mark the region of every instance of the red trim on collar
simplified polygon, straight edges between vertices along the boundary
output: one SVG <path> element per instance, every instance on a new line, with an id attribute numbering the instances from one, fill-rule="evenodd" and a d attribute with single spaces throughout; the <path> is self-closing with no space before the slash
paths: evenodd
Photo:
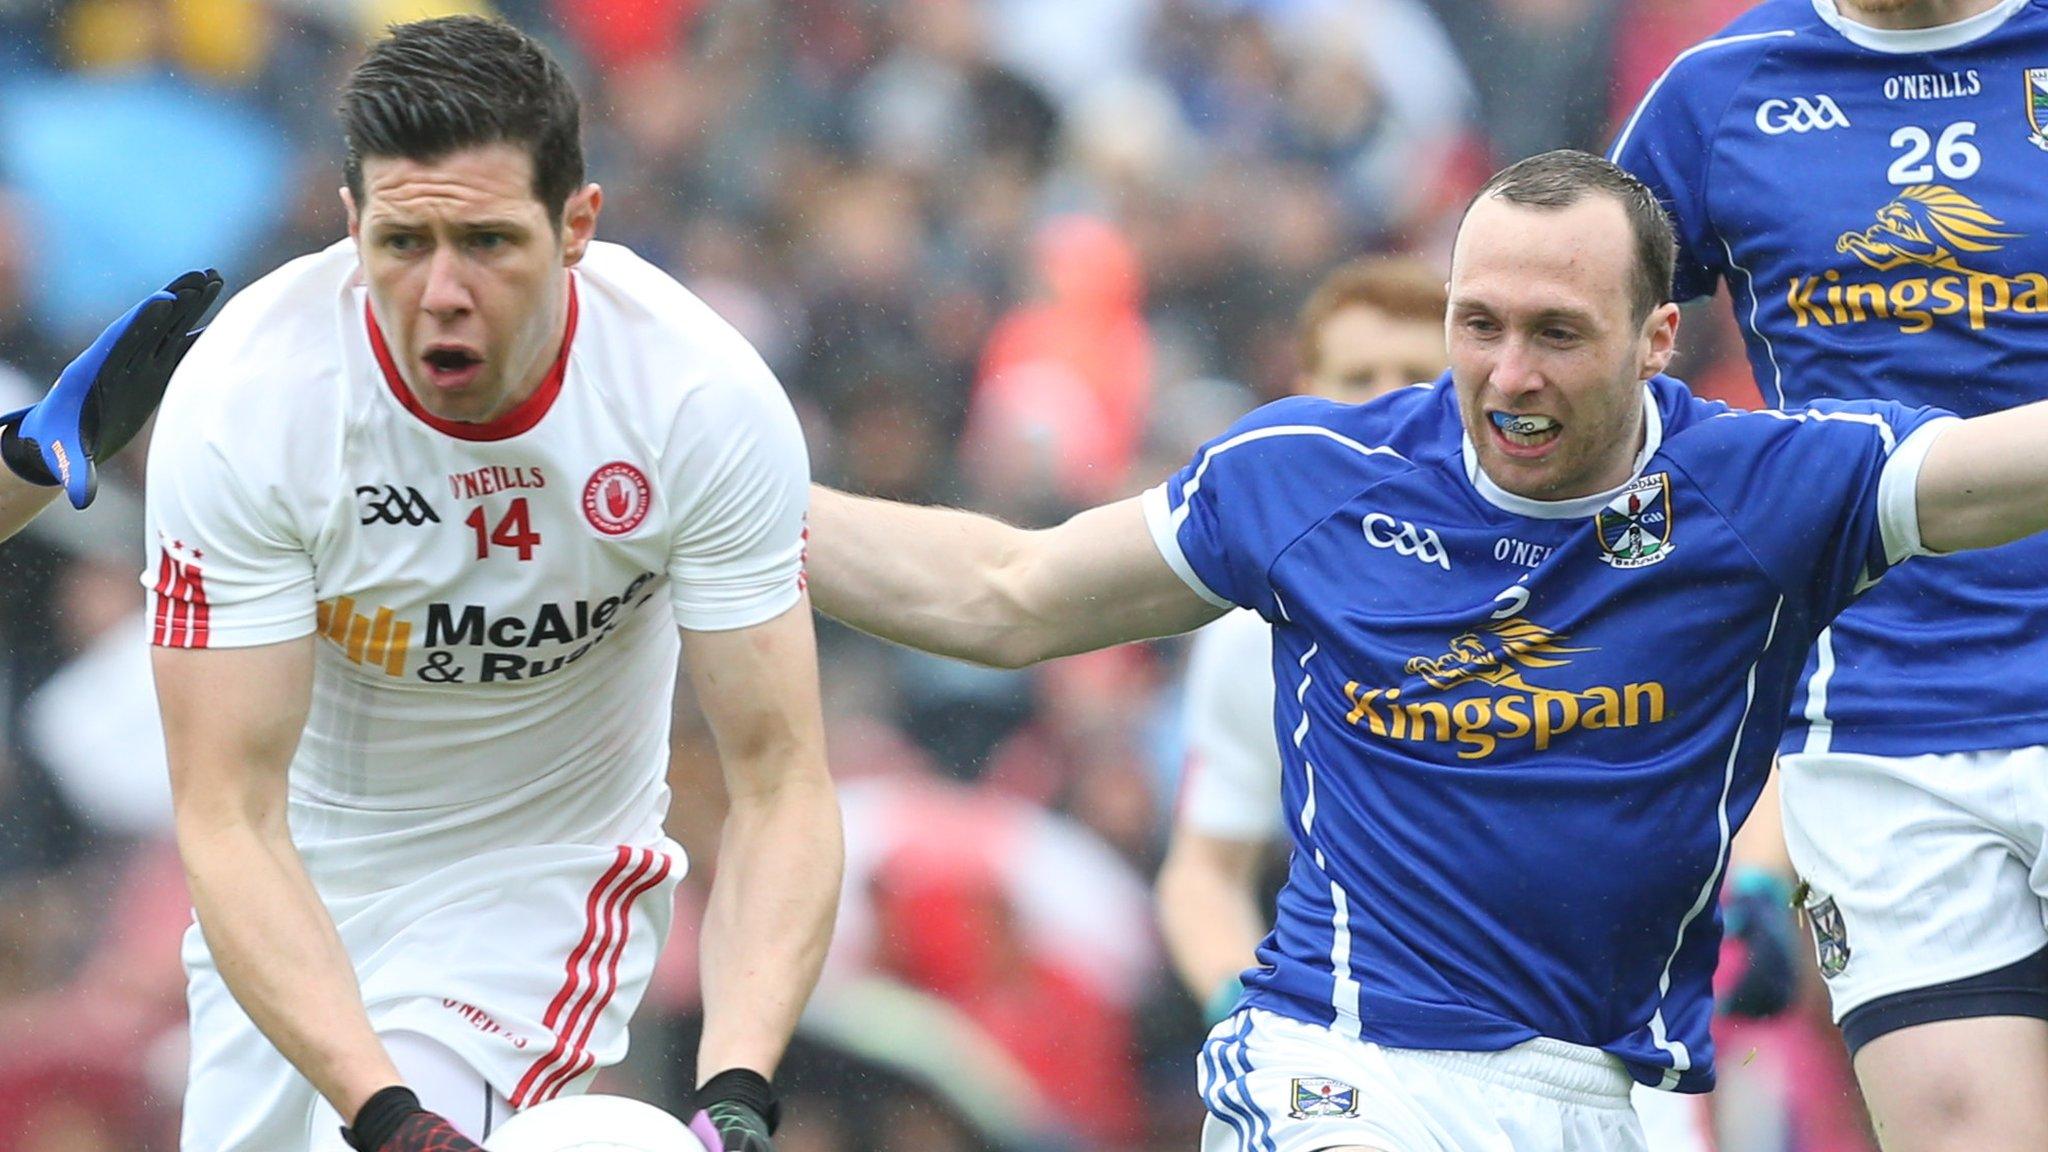
<path id="1" fill-rule="evenodd" d="M 547 413 L 563 385 L 571 346 L 576 332 L 579 311 L 576 279 L 572 273 L 570 278 L 566 321 L 559 354 L 539 386 L 530 396 L 496 419 L 486 423 L 451 421 L 433 415 L 422 406 L 399 372 L 366 297 L 365 318 L 372 349 L 385 381 L 402 406 L 415 417 L 437 431 L 464 441 L 496 441 L 516 436 L 533 428 Z"/>

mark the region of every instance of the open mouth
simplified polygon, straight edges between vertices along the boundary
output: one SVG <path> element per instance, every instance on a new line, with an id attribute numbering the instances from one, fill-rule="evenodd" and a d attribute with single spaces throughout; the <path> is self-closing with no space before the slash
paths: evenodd
<path id="1" fill-rule="evenodd" d="M 464 386 L 475 378 L 483 362 L 482 358 L 474 352 L 464 348 L 449 346 L 438 346 L 429 349 L 420 357 L 427 370 L 430 381 L 439 388 L 454 388 Z"/>
<path id="2" fill-rule="evenodd" d="M 1553 442 L 1561 434 L 1563 425 L 1550 416 L 1537 414 L 1516 414 L 1492 410 L 1488 416 L 1499 438 L 1509 446 L 1525 449 L 1539 449 Z"/>

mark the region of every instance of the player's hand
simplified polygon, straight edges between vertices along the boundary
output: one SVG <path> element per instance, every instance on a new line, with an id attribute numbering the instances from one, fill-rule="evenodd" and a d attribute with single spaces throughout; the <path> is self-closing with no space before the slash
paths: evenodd
<path id="1" fill-rule="evenodd" d="M 0 417 L 0 460 L 25 480 L 41 486 L 62 485 L 74 508 L 86 508 L 96 495 L 97 468 L 127 444 L 158 406 L 171 374 L 199 333 L 194 328 L 223 287 L 220 275 L 211 269 L 185 273 L 129 310 L 63 370 L 47 395 L 38 404 Z"/>
<path id="2" fill-rule="evenodd" d="M 424 1109 L 412 1091 L 400 1085 L 379 1090 L 363 1105 L 352 1126 L 342 1130 L 344 1141 L 359 1152 L 484 1152 L 481 1146 L 456 1131 L 444 1117 Z"/>
<path id="3" fill-rule="evenodd" d="M 1790 888 L 1783 879 L 1765 869 L 1738 870 L 1730 885 L 1729 898 L 1722 912 L 1729 936 L 1743 945 L 1747 957 L 1735 984 L 1722 999 L 1722 1010 L 1727 1015 L 1745 1018 L 1761 1018 L 1777 1015 L 1789 1007 L 1796 993 L 1798 978 L 1796 959 L 1799 942 L 1798 927 L 1791 909 Z"/>
<path id="4" fill-rule="evenodd" d="M 697 1089 L 694 1098 L 697 1111 L 692 1115 L 689 1126 L 712 1152 L 773 1152 L 772 1135 L 779 1121 L 779 1108 L 768 1080 L 750 1069 L 728 1069 L 713 1076 Z"/>

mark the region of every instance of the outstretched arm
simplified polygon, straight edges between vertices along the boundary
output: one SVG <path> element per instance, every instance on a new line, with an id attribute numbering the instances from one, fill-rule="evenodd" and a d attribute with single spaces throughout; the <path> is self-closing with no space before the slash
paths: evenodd
<path id="1" fill-rule="evenodd" d="M 809 569 L 811 593 L 819 610 L 860 630 L 919 649 L 989 665 L 1017 668 L 1046 659 L 1191 630 L 1221 614 L 1175 575 L 1155 546 L 1136 497 L 1085 511 L 1054 528 L 1027 531 L 978 514 L 862 498 L 814 485 L 810 516 Z"/>
<path id="2" fill-rule="evenodd" d="M 187 273 L 132 307 L 62 371 L 47 395 L 35 405 L 0 416 L 0 459 L 7 471 L 0 475 L 0 540 L 9 537 L 63 491 L 77 509 L 90 505 L 96 493 L 98 467 L 125 446 L 159 405 L 170 376 L 199 333 L 193 329 L 222 288 L 221 277 L 210 271 Z"/>
<path id="3" fill-rule="evenodd" d="M 54 486 L 43 486 L 32 483 L 6 471 L 0 471 L 0 540 L 7 539 L 16 533 L 53 501 L 60 490 Z"/>
<path id="4" fill-rule="evenodd" d="M 1964 420 L 1946 429 L 1934 442 L 1920 468 L 1917 485 L 1918 520 L 1922 545 L 1939 553 L 1993 547 L 2048 529 L 2048 401 Z"/>

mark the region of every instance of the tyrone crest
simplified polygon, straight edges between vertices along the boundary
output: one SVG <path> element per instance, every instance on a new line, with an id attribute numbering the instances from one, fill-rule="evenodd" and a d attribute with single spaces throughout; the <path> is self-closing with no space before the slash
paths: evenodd
<path id="1" fill-rule="evenodd" d="M 1663 561 L 1671 552 L 1672 511 L 1668 473 L 1661 472 L 1639 477 L 1629 484 L 1595 515 L 1595 530 L 1601 560 L 1614 568 L 1627 570 L 1645 567 Z"/>
<path id="2" fill-rule="evenodd" d="M 589 478 L 583 492 L 581 505 L 587 520 L 595 530 L 606 536 L 617 537 L 631 532 L 643 522 L 651 508 L 651 488 L 644 474 L 632 464 L 620 460 L 601 465 Z"/>

